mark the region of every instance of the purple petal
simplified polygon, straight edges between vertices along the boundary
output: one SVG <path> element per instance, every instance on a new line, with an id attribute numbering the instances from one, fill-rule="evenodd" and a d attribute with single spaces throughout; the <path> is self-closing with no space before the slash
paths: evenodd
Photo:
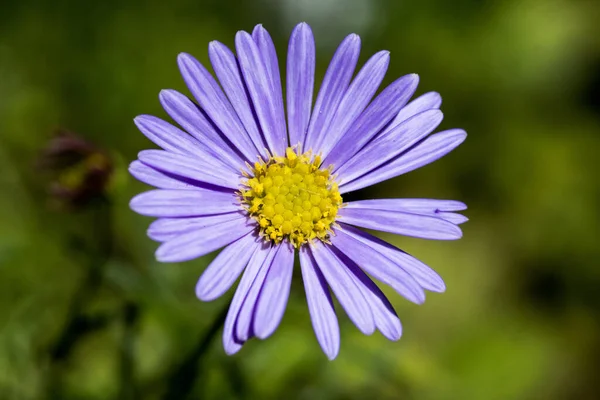
<path id="1" fill-rule="evenodd" d="M 232 212 L 241 210 L 239 203 L 233 192 L 217 191 L 197 188 L 194 190 L 154 190 L 145 192 L 138 195 L 133 198 L 130 203 L 130 207 L 139 214 L 157 217 L 178 217 L 199 216 Z"/>
<path id="2" fill-rule="evenodd" d="M 414 214 L 434 216 L 445 220 L 455 224 L 459 224 L 468 221 L 467 217 L 449 211 L 454 211 L 463 210 L 467 208 L 465 204 L 459 201 L 427 199 L 377 199 L 375 200 L 366 200 L 344 203 L 344 207 L 348 209 L 372 209 L 393 211 Z"/>
<path id="3" fill-rule="evenodd" d="M 372 313 L 368 304 L 361 292 L 353 281 L 345 265 L 337 258 L 328 245 L 324 244 L 320 241 L 315 241 L 312 245 L 310 250 L 313 256 L 329 285 L 350 318 L 361 332 L 368 335 L 372 334 L 375 330 L 375 326 Z"/>
<path id="4" fill-rule="evenodd" d="M 267 145 L 263 138 L 253 112 L 253 105 L 248 95 L 236 57 L 226 45 L 216 41 L 209 43 L 209 56 L 215 72 L 220 82 L 232 105 L 249 135 L 256 148 L 264 159 L 269 159 L 266 150 Z"/>
<path id="5" fill-rule="evenodd" d="M 272 78 L 257 45 L 251 36 L 246 32 L 241 31 L 236 34 L 235 44 L 242 72 L 259 121 L 265 139 L 270 151 L 275 154 L 284 155 L 287 144 L 287 136 L 283 111 L 281 92 L 280 90 L 277 96 Z"/>
<path id="6" fill-rule="evenodd" d="M 257 159 L 258 152 L 252 143 L 249 137 L 232 106 L 213 77 L 195 58 L 190 55 L 182 52 L 178 57 L 178 63 L 183 77 L 188 87 L 198 102 L 214 123 L 235 147 L 245 156 L 248 161 L 253 162 Z"/>
<path id="7" fill-rule="evenodd" d="M 435 92 L 429 92 L 420 96 L 409 103 L 404 107 L 400 111 L 384 132 L 384 133 L 393 129 L 403 122 L 416 115 L 428 110 L 439 109 L 442 102 L 441 96 Z"/>
<path id="8" fill-rule="evenodd" d="M 454 129 L 437 133 L 430 136 L 422 142 L 404 154 L 355 180 L 349 183 L 340 186 L 340 193 L 345 193 L 373 185 L 380 182 L 414 170 L 430 163 L 442 157 L 451 151 L 463 142 L 466 138 L 466 132 L 459 129 Z"/>
<path id="9" fill-rule="evenodd" d="M 380 239 L 357 228 L 348 225 L 342 224 L 342 227 L 345 233 L 366 246 L 365 249 L 370 249 L 370 251 L 379 253 L 395 263 L 397 267 L 407 272 L 422 288 L 436 292 L 441 292 L 445 291 L 445 285 L 441 277 L 432 269 L 417 259 L 388 243 Z"/>
<path id="10" fill-rule="evenodd" d="M 345 203 L 345 207 L 352 208 L 359 208 L 382 209 L 397 211 L 404 211 L 419 214 L 434 214 L 440 212 L 462 211 L 468 208 L 463 202 L 452 200 L 422 199 L 418 198 L 398 199 L 393 199 L 384 199 L 364 200 Z"/>
<path id="11" fill-rule="evenodd" d="M 292 277 L 294 261 L 294 248 L 287 243 L 280 243 L 280 248 L 269 271 L 261 290 L 260 297 L 256 306 L 254 321 L 254 332 L 258 338 L 264 339 L 270 336 L 275 330 L 279 324 L 283 316 L 289 295 Z"/>
<path id="12" fill-rule="evenodd" d="M 300 23 L 295 28 L 291 35 L 288 49 L 287 64 L 287 105 L 288 125 L 290 141 L 290 145 L 294 146 L 298 144 L 302 145 L 304 142 L 310 119 L 314 86 L 315 62 L 316 59 L 314 38 L 311 29 L 307 23 Z"/>
<path id="13" fill-rule="evenodd" d="M 341 208 L 338 213 L 338 221 L 357 226 L 396 234 L 426 239 L 443 240 L 453 240 L 458 239 L 463 236 L 460 228 L 453 224 L 442 219 L 430 216 L 406 213 L 397 211 L 370 209 L 365 209 Z"/>
<path id="14" fill-rule="evenodd" d="M 231 302 L 227 316 L 224 324 L 223 337 L 223 344 L 226 353 L 230 355 L 236 353 L 242 347 L 242 343 L 236 340 L 234 336 L 234 329 L 240 309 L 252 284 L 260 270 L 264 262 L 273 250 L 273 247 L 263 242 L 259 244 L 253 255 L 250 259 Z"/>
<path id="15" fill-rule="evenodd" d="M 423 303 L 425 299 L 425 295 L 423 289 L 411 275 L 395 262 L 377 251 L 372 247 L 360 241 L 349 231 L 343 225 L 335 230 L 336 236 L 331 237 L 331 241 L 334 246 L 351 259 L 363 270 L 377 279 L 390 286 L 400 294 L 409 300 L 417 304 Z"/>
<path id="16" fill-rule="evenodd" d="M 324 165 L 333 165 L 335 169 L 351 158 L 392 120 L 412 96 L 417 87 L 419 79 L 416 74 L 410 74 L 396 80 L 381 92 L 366 109 L 336 144 L 323 162 Z"/>
<path id="17" fill-rule="evenodd" d="M 238 189 L 241 181 L 241 176 L 232 172 L 228 169 L 224 169 L 221 164 L 214 159 L 208 158 L 203 159 L 159 150 L 143 150 L 138 155 L 139 159 L 144 163 L 159 170 L 186 178 L 227 188 Z"/>
<path id="18" fill-rule="evenodd" d="M 186 218 L 160 218 L 151 223 L 147 232 L 148 236 L 152 239 L 160 242 L 164 242 L 186 233 L 211 226 L 219 224 L 224 222 L 247 217 L 244 211 L 237 211 L 228 213 Z"/>
<path id="19" fill-rule="evenodd" d="M 156 117 L 149 115 L 140 115 L 133 120 L 140 131 L 153 142 L 162 148 L 171 152 L 179 154 L 196 155 L 205 153 L 197 141 L 191 136 L 170 124 Z"/>
<path id="20" fill-rule="evenodd" d="M 218 298 L 226 292 L 234 283 L 247 265 L 251 257 L 260 246 L 253 234 L 247 234 L 247 235 L 229 245 L 223 250 L 219 254 L 206 269 L 201 276 L 196 286 L 196 294 L 199 299 L 203 301 L 211 301 Z"/>
<path id="21" fill-rule="evenodd" d="M 360 37 L 354 33 L 345 38 L 336 51 L 328 68 L 321 86 L 312 114 L 307 135 L 304 142 L 303 150 L 309 150 L 320 151 L 315 146 L 321 139 L 322 135 L 326 134 L 332 119 L 347 89 L 355 69 L 360 51 Z"/>
<path id="22" fill-rule="evenodd" d="M 340 345 L 340 331 L 331 296 L 325 280 L 312 256 L 308 250 L 308 246 L 302 246 L 299 252 L 300 263 L 307 301 L 314 331 L 318 341 L 323 351 L 330 360 L 335 359 L 338 353 Z"/>
<path id="23" fill-rule="evenodd" d="M 279 63 L 275 47 L 271 37 L 266 29 L 261 24 L 256 25 L 252 33 L 252 37 L 258 48 L 263 60 L 266 70 L 266 72 L 272 87 L 271 98 L 275 100 L 275 111 L 285 132 L 286 127 L 285 120 L 285 115 L 279 66 Z M 287 131 L 284 138 L 287 146 Z"/>
<path id="24" fill-rule="evenodd" d="M 371 57 L 359 72 L 353 81 L 345 94 L 327 131 L 315 140 L 315 148 L 319 150 L 323 157 L 327 156 L 329 152 L 344 134 L 352 125 L 370 102 L 382 81 L 388 68 L 390 56 L 388 51 L 380 51 Z"/>
<path id="25" fill-rule="evenodd" d="M 269 254 L 252 282 L 241 307 L 235 323 L 234 334 L 234 338 L 240 342 L 244 342 L 253 336 L 253 322 L 257 301 L 264 283 L 267 275 L 271 268 L 276 255 L 280 252 L 282 246 L 274 246 L 274 248 Z"/>
<path id="26" fill-rule="evenodd" d="M 171 117 L 175 121 L 191 135 L 196 138 L 200 145 L 204 148 L 207 153 L 212 154 L 233 170 L 237 172 L 245 166 L 244 162 L 240 156 L 232 147 L 233 146 L 217 129 L 208 119 L 200 108 L 186 96 L 174 90 L 167 89 L 160 92 L 159 99 L 164 109 Z"/>
<path id="27" fill-rule="evenodd" d="M 337 169 L 336 173 L 339 175 L 338 183 L 341 185 L 365 174 L 381 165 L 400 154 L 431 133 L 441 122 L 443 118 L 443 114 L 438 110 L 429 110 L 411 118 L 394 129 L 379 136 L 369 143 L 344 165 Z"/>
<path id="28" fill-rule="evenodd" d="M 458 225 L 464 223 L 468 221 L 467 217 L 460 214 L 453 213 L 447 212 L 440 212 L 436 215 L 445 220 L 455 224 Z"/>
<path id="29" fill-rule="evenodd" d="M 371 308 L 376 326 L 384 336 L 390 340 L 399 340 L 402 334 L 402 328 L 401 323 L 392 305 L 383 293 L 367 275 L 350 259 L 338 250 L 334 248 L 336 254 L 350 271 L 354 282 L 361 291 Z"/>
<path id="30" fill-rule="evenodd" d="M 255 225 L 249 222 L 247 218 L 242 217 L 237 219 L 223 222 L 219 224 L 197 229 L 188 233 L 183 234 L 163 243 L 156 251 L 156 257 L 159 262 L 179 262 L 188 261 L 200 257 L 227 245 L 244 236 L 255 229 Z"/>
<path id="31" fill-rule="evenodd" d="M 128 169 L 132 176 L 133 176 L 140 181 L 149 185 L 162 189 L 194 190 L 197 189 L 197 186 L 190 184 L 164 173 L 144 164 L 140 161 L 136 160 L 130 164 Z"/>

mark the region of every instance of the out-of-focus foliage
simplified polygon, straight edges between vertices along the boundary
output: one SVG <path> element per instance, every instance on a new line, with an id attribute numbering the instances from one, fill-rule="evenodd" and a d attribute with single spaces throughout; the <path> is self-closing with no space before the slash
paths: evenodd
<path id="1" fill-rule="evenodd" d="M 55 1 L 11 0 L 2 3 L 0 18 L 0 399 L 8 399 L 391 399 L 600 399 L 600 265 L 600 179 L 600 2 L 588 0 L 419 1 L 379 0 L 189 0 Z M 289 32 L 302 19 L 312 24 L 317 40 L 317 72 L 321 78 L 337 43 L 350 31 L 362 35 L 362 61 L 379 49 L 390 49 L 393 58 L 385 83 L 413 71 L 421 75 L 420 93 L 436 89 L 444 96 L 445 128 L 464 127 L 470 136 L 454 153 L 429 166 L 351 196 L 356 197 L 426 197 L 459 199 L 469 204 L 463 239 L 457 242 L 433 242 L 383 235 L 432 266 L 447 280 L 447 293 L 429 295 L 425 305 L 414 306 L 387 290 L 404 324 L 404 337 L 396 343 L 360 334 L 340 311 L 343 344 L 339 357 L 332 363 L 322 354 L 312 332 L 300 276 L 295 277 L 289 306 L 279 330 L 267 341 L 251 340 L 237 356 L 225 356 L 220 343 L 219 317 L 229 298 L 205 304 L 195 300 L 194 284 L 211 257 L 182 264 L 158 264 L 152 256 L 156 245 L 144 236 L 149 220 L 128 210 L 130 197 L 148 188 L 129 177 L 125 169 L 139 150 L 152 146 L 135 128 L 131 118 L 143 112 L 165 117 L 156 98 L 160 89 L 173 88 L 186 92 L 175 63 L 178 52 L 190 52 L 206 63 L 208 42 L 215 39 L 232 46 L 235 32 L 263 22 L 278 46 L 282 68 Z M 38 168 L 39 158 L 58 127 L 72 131 L 108 152 L 113 167 L 110 184 L 101 197 L 79 209 L 55 208 L 47 190 L 51 177 Z"/>

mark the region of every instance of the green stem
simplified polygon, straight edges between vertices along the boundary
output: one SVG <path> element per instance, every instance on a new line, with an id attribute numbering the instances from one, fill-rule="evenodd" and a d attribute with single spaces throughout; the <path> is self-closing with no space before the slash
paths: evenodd
<path id="1" fill-rule="evenodd" d="M 175 399 L 183 400 L 189 397 L 194 387 L 200 368 L 200 362 L 210 347 L 217 334 L 221 328 L 225 320 L 229 306 L 228 302 L 214 320 L 208 329 L 203 335 L 196 346 L 184 360 L 174 369 L 167 382 L 167 389 L 163 398 L 164 400 Z"/>

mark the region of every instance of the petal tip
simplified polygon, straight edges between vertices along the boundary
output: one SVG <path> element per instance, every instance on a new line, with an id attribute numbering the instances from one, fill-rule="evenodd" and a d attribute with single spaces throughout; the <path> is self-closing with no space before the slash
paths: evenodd
<path id="1" fill-rule="evenodd" d="M 422 291 L 418 296 L 413 299 L 411 299 L 414 304 L 421 305 L 425 303 L 426 299 L 424 291 Z"/>
<path id="2" fill-rule="evenodd" d="M 442 102 L 442 98 L 440 94 L 437 92 L 434 91 L 430 92 L 423 96 L 427 96 L 430 97 L 430 102 L 433 106 L 434 108 L 438 108 L 441 106 Z"/>
<path id="3" fill-rule="evenodd" d="M 188 53 L 183 52 L 178 54 L 177 58 L 177 62 L 181 70 L 182 69 L 187 69 L 194 65 L 197 61 L 196 60 L 192 55 Z"/>
<path id="4" fill-rule="evenodd" d="M 463 142 L 466 138 L 467 137 L 467 133 L 465 130 L 461 129 L 454 129 L 452 130 L 451 130 L 455 139 L 458 143 L 459 144 Z"/>
<path id="5" fill-rule="evenodd" d="M 337 357 L 339 353 L 339 341 L 334 341 L 330 343 L 329 342 L 326 346 L 321 343 L 321 347 L 323 352 L 330 361 L 332 361 L 337 358 Z"/>
<path id="6" fill-rule="evenodd" d="M 247 42 L 249 41 L 253 41 L 252 37 L 251 36 L 248 32 L 241 30 L 243 31 L 238 31 L 235 36 L 235 42 L 237 46 L 238 44 L 239 43 Z"/>
<path id="7" fill-rule="evenodd" d="M 169 242 L 163 242 L 158 248 L 155 252 L 155 257 L 158 262 L 165 263 L 175 263 L 187 261 L 194 258 L 184 257 L 178 256 L 178 252 L 173 252 L 172 249 L 169 249 Z"/>
<path id="8" fill-rule="evenodd" d="M 224 44 L 216 40 L 211 40 L 208 45 L 209 53 L 212 52 L 220 50 Z"/>
<path id="9" fill-rule="evenodd" d="M 397 341 L 401 339 L 403 333 L 401 327 L 399 330 L 390 334 L 387 338 L 392 341 Z"/>
<path id="10" fill-rule="evenodd" d="M 143 214 L 140 209 L 140 207 L 143 207 L 143 204 L 141 204 L 143 201 L 144 195 L 148 192 L 145 192 L 138 194 L 132 198 L 129 202 L 129 207 L 134 211 L 140 214 Z"/>
<path id="11" fill-rule="evenodd" d="M 235 354 L 241 349 L 242 345 L 235 342 L 236 341 L 230 340 L 232 341 L 225 342 L 224 345 L 224 350 L 227 355 L 231 356 Z"/>
<path id="12" fill-rule="evenodd" d="M 462 230 L 458 229 L 458 231 L 453 233 L 449 238 L 451 240 L 457 240 L 461 239 L 463 235 Z"/>
<path id="13" fill-rule="evenodd" d="M 128 170 L 131 174 L 132 171 L 134 171 L 139 167 L 141 162 L 139 160 L 135 160 L 128 164 Z"/>
<path id="14" fill-rule="evenodd" d="M 257 338 L 263 340 L 267 339 L 273 332 L 269 329 L 264 328 L 261 326 L 259 327 L 255 327 L 256 331 L 254 333 Z"/>
<path id="15" fill-rule="evenodd" d="M 210 292 L 208 292 L 206 288 L 203 284 L 201 280 L 200 279 L 196 285 L 195 290 L 196 297 L 201 301 L 206 302 L 208 302 L 216 299 L 217 297 L 213 296 Z"/>
<path id="16" fill-rule="evenodd" d="M 300 22 L 302 23 L 297 24 L 293 30 L 291 34 L 290 39 L 291 41 L 295 40 L 299 37 L 311 38 L 312 36 L 312 30 L 309 24 L 305 22 Z"/>
<path id="17" fill-rule="evenodd" d="M 172 95 L 169 93 L 173 90 L 171 89 L 163 89 L 159 91 L 159 101 L 163 102 L 163 101 L 167 100 L 170 95 Z"/>
<path id="18" fill-rule="evenodd" d="M 135 125 L 139 128 L 146 123 L 147 123 L 151 116 L 146 114 L 136 116 L 133 120 Z"/>
<path id="19" fill-rule="evenodd" d="M 347 40 L 352 41 L 360 40 L 360 36 L 358 34 L 352 33 L 347 36 Z"/>
<path id="20" fill-rule="evenodd" d="M 165 263 L 172 262 L 164 250 L 163 246 L 161 245 L 155 252 L 155 258 L 158 262 Z"/>
<path id="21" fill-rule="evenodd" d="M 187 60 L 192 57 L 191 56 L 190 54 L 185 52 L 182 52 L 177 55 L 177 60 L 180 62 L 182 62 Z"/>

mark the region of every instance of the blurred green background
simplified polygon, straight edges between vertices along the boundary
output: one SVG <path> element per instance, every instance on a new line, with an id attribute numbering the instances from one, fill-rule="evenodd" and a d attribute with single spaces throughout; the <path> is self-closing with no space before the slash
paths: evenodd
<path id="1" fill-rule="evenodd" d="M 600 338 L 600 179 L 600 2 L 592 0 L 413 1 L 385 0 L 171 0 L 75 1 L 11 0 L 2 2 L 0 24 L 0 399 L 600 399 Z M 232 47 L 235 32 L 262 22 L 273 36 L 283 65 L 289 32 L 301 20 L 312 25 L 317 41 L 317 72 L 319 82 L 338 42 L 348 33 L 357 32 L 363 40 L 361 63 L 377 50 L 390 49 L 392 60 L 385 84 L 406 73 L 416 72 L 422 77 L 418 93 L 434 90 L 443 94 L 444 128 L 463 127 L 470 136 L 456 151 L 432 165 L 352 195 L 356 198 L 385 197 L 425 197 L 463 200 L 469 207 L 462 241 L 437 242 L 382 235 L 435 268 L 448 284 L 445 294 L 430 294 L 425 304 L 418 307 L 387 291 L 405 327 L 400 342 L 389 342 L 380 335 L 363 336 L 339 310 L 343 342 L 339 357 L 332 363 L 322 354 L 312 331 L 299 273 L 294 280 L 290 302 L 279 330 L 267 341 L 252 340 L 233 358 L 222 351 L 220 317 L 232 293 L 212 303 L 200 303 L 193 294 L 196 280 L 214 255 L 183 264 L 158 264 L 152 255 L 157 245 L 144 235 L 150 219 L 135 214 L 127 208 L 130 197 L 148 188 L 127 175 L 126 167 L 139 150 L 154 146 L 134 128 L 132 117 L 145 112 L 167 118 L 156 97 L 163 87 L 186 91 L 175 62 L 178 52 L 190 52 L 208 66 L 207 45 L 214 38 Z M 56 129 L 70 130 L 104 151 L 112 161 L 112 177 L 104 195 L 84 202 L 100 185 L 88 185 L 85 167 L 63 169 L 45 161 Z M 56 191 L 56 181 L 86 187 L 84 194 Z M 100 178 L 108 176 L 111 168 L 100 162 Z"/>

